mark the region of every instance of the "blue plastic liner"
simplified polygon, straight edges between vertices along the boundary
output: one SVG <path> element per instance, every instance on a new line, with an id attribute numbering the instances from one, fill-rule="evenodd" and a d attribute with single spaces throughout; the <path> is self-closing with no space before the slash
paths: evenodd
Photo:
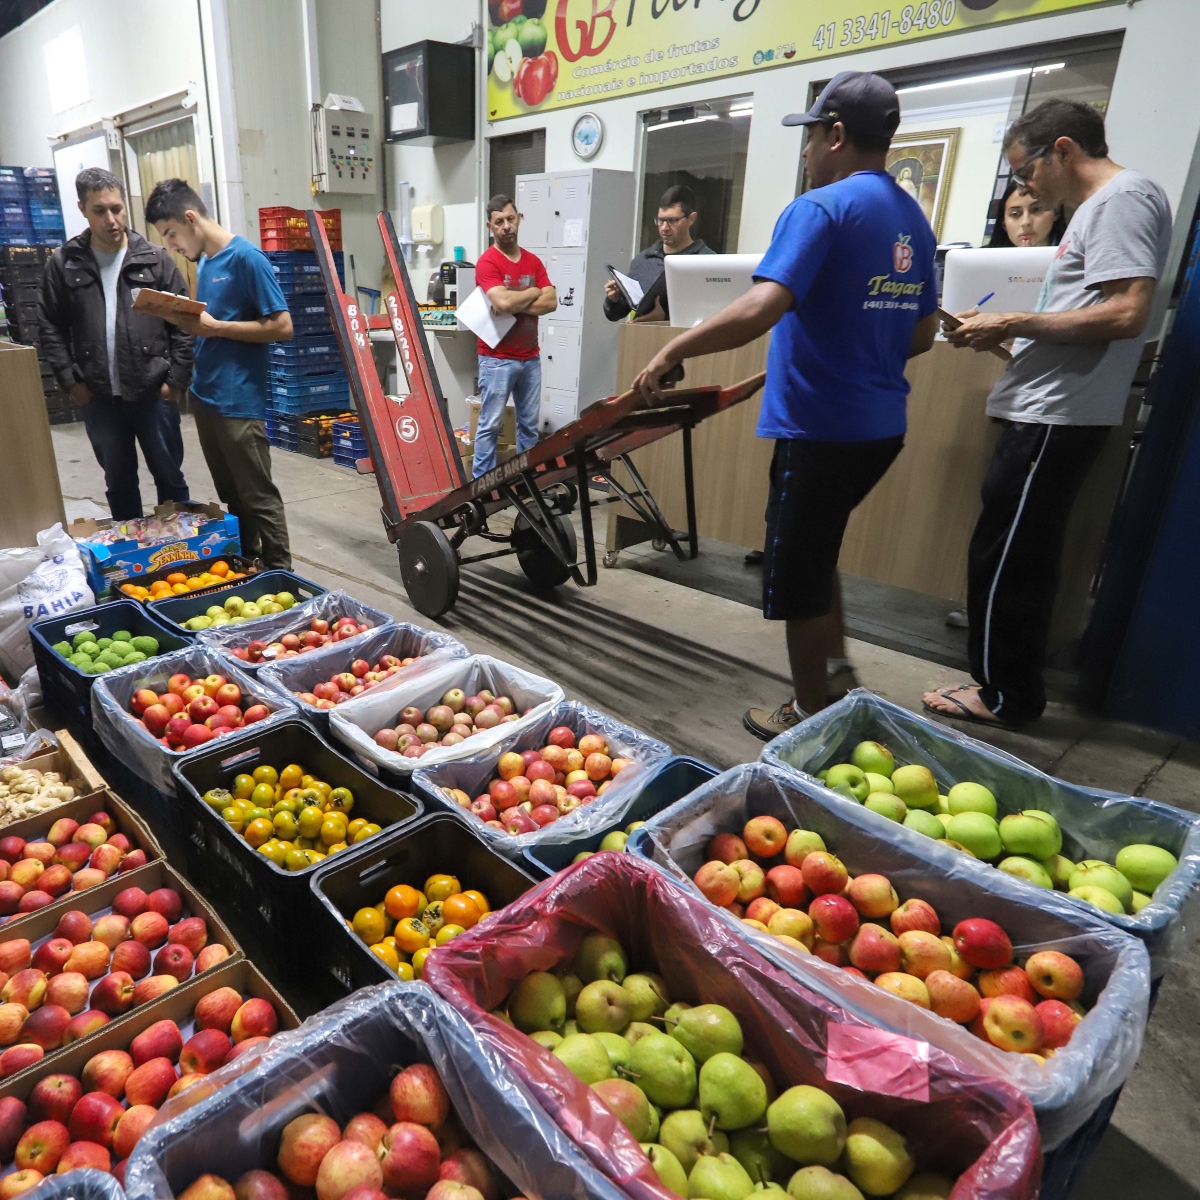
<path id="1" fill-rule="evenodd" d="M 356 1113 L 373 1109 L 398 1069 L 416 1062 L 430 1063 L 439 1074 L 463 1128 L 486 1157 L 524 1196 L 560 1200 L 626 1200 L 621 1190 L 602 1175 L 544 1111 L 494 1047 L 479 1036 L 467 1021 L 423 984 L 390 983 L 367 988 L 306 1021 L 298 1030 L 276 1036 L 250 1068 L 238 1072 L 236 1062 L 211 1077 L 220 1089 L 189 1108 L 181 1095 L 159 1110 L 168 1118 L 142 1136 L 126 1168 L 126 1189 L 131 1200 L 173 1200 L 203 1173 L 214 1172 L 233 1183 L 247 1170 L 274 1168 L 282 1128 L 301 1113 L 317 1111 L 343 1124 Z"/>
<path id="2" fill-rule="evenodd" d="M 1059 899 L 1144 940 L 1150 953 L 1153 977 L 1158 979 L 1190 940 L 1189 929 L 1200 894 L 1200 817 L 1161 802 L 1086 787 L 1059 780 L 998 749 L 919 716 L 860 688 L 770 743 L 762 751 L 762 761 L 803 773 L 819 786 L 816 773 L 845 760 L 861 740 L 877 740 L 893 751 L 897 762 L 927 765 L 944 791 L 957 782 L 970 780 L 987 786 L 995 795 L 1001 815 L 1032 808 L 1048 811 L 1059 821 L 1063 835 L 1062 853 L 1073 862 L 1094 858 L 1112 863 L 1119 850 L 1132 843 L 1149 843 L 1167 849 L 1179 859 L 1179 866 L 1157 889 L 1151 903 L 1138 914 L 1110 915 L 1060 892 Z M 969 859 L 963 869 L 990 878 L 998 872 L 985 864 Z M 1045 897 L 1044 889 L 1018 881 L 1036 896 Z M 863 809 L 867 819 L 895 824 Z M 840 797 L 841 803 L 862 807 Z"/>
<path id="3" fill-rule="evenodd" d="M 573 856 L 575 843 L 600 831 L 638 818 L 625 816 L 638 797 L 648 769 L 671 756 L 671 747 L 605 714 L 574 701 L 563 701 L 520 731 L 496 743 L 479 754 L 413 772 L 413 784 L 421 796 L 447 808 L 473 828 L 494 850 L 523 865 L 525 850 L 535 847 L 569 846 Z M 474 798 L 487 790 L 501 755 L 510 751 L 542 749 L 551 730 L 559 726 L 571 727 L 578 741 L 585 734 L 599 734 L 608 742 L 610 756 L 632 759 L 632 763 L 615 776 L 603 795 L 533 832 L 515 836 L 488 826 L 446 794 L 448 789 L 460 789 Z"/>
<path id="4" fill-rule="evenodd" d="M 110 1173 L 94 1169 L 79 1169 L 60 1175 L 52 1175 L 37 1185 L 38 1200 L 126 1200 L 126 1193 Z"/>
<path id="5" fill-rule="evenodd" d="M 771 814 L 790 828 L 815 830 L 852 874 L 877 873 L 888 876 L 901 900 L 918 897 L 934 905 L 947 935 L 960 920 L 984 916 L 999 923 L 1011 937 L 1018 960 L 1038 950 L 1056 949 L 1078 960 L 1086 976 L 1082 1000 L 1090 1010 L 1067 1044 L 1042 1066 L 1023 1055 L 1003 1051 L 973 1036 L 967 1029 L 751 928 L 724 910 L 719 910 L 761 953 L 796 979 L 866 1020 L 937 1046 L 985 1073 L 1003 1079 L 1026 1092 L 1037 1114 L 1044 1146 L 1050 1150 L 1083 1124 L 1103 1100 L 1129 1077 L 1140 1052 L 1147 1018 L 1150 987 L 1149 958 L 1143 945 L 1060 894 L 1032 889 L 1002 872 L 971 870 L 969 857 L 845 800 L 795 772 L 760 763 L 737 767 L 717 777 L 654 818 L 632 836 L 630 848 L 699 892 L 690 879 L 707 859 L 707 841 L 719 831 L 740 832 L 751 817 Z"/>

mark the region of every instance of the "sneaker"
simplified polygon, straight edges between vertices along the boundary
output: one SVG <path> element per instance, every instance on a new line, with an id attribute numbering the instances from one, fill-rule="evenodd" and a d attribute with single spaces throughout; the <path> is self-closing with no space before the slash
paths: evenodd
<path id="1" fill-rule="evenodd" d="M 965 610 L 957 609 L 949 612 L 945 618 L 945 624 L 950 627 L 964 629 L 969 628 L 969 623 L 968 616 Z"/>
<path id="2" fill-rule="evenodd" d="M 773 711 L 762 708 L 751 708 L 743 715 L 743 724 L 746 730 L 763 741 L 769 741 L 793 728 L 809 715 L 799 709 L 793 697 Z"/>

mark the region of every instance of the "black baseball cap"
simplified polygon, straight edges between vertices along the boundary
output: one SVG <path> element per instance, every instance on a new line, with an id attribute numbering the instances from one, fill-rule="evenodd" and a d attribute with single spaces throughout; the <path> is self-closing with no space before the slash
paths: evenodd
<path id="1" fill-rule="evenodd" d="M 785 126 L 809 125 L 816 123 L 840 121 L 849 132 L 869 136 L 892 137 L 901 121 L 897 94 L 891 83 L 877 74 L 857 71 L 845 71 L 836 75 L 827 85 L 808 112 L 788 115 L 782 121 Z"/>

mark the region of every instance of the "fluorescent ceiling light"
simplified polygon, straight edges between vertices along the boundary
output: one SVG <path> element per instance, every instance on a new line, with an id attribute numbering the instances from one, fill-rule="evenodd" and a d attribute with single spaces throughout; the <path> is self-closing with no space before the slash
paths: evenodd
<path id="1" fill-rule="evenodd" d="M 902 96 L 922 92 L 983 83 L 1027 76 L 1031 74 L 1038 74 L 1065 68 L 1066 64 L 1061 62 L 1032 68 L 1020 68 L 973 76 L 950 79 L 927 84 L 901 88 L 897 89 L 897 95 Z"/>
<path id="2" fill-rule="evenodd" d="M 691 118 L 665 122 L 647 127 L 647 131 L 652 131 L 698 123 L 714 121 L 720 119 L 719 114 L 713 113 L 708 113 L 695 116 Z"/>

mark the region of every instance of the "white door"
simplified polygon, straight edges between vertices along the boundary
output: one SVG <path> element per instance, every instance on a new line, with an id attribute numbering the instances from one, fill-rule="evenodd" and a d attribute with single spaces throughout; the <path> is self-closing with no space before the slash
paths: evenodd
<path id="1" fill-rule="evenodd" d="M 551 199 L 550 243 L 552 247 L 585 249 L 587 245 L 591 176 L 587 173 L 558 176 L 554 178 Z"/>
<path id="2" fill-rule="evenodd" d="M 586 256 L 580 252 L 551 251 L 549 259 L 546 263 L 548 274 L 557 292 L 558 306 L 552 317 L 557 322 L 580 322 L 584 299 Z"/>
<path id="3" fill-rule="evenodd" d="M 540 413 L 540 424 L 543 434 L 555 431 L 574 420 L 577 414 L 577 397 L 575 392 L 549 388 L 543 390 Z"/>
<path id="4" fill-rule="evenodd" d="M 544 389 L 559 389 L 573 393 L 578 391 L 580 354 L 580 329 L 577 324 L 557 322 L 553 324 L 546 322 L 542 342 L 542 364 L 543 385 Z"/>
<path id="5" fill-rule="evenodd" d="M 522 246 L 546 246 L 549 242 L 550 218 L 550 182 L 549 177 L 519 178 L 517 185 L 516 206 L 522 217 L 519 239 Z"/>

